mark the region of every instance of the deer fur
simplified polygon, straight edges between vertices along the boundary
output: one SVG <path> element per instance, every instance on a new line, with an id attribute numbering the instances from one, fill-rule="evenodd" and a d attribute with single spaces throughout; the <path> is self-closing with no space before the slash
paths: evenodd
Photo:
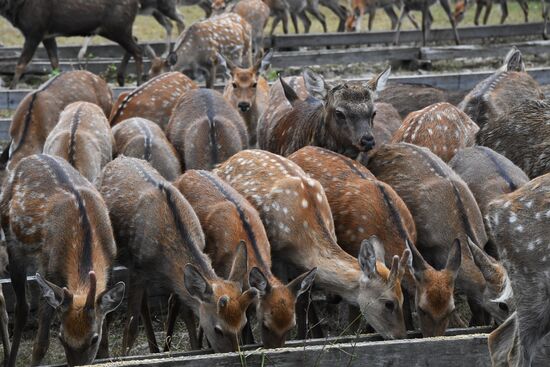
<path id="1" fill-rule="evenodd" d="M 399 129 L 402 124 L 402 120 L 397 110 L 391 104 L 382 102 L 374 102 L 376 113 L 373 120 L 373 134 L 377 147 L 390 142 L 395 132 Z"/>
<path id="2" fill-rule="evenodd" d="M 485 7 L 485 12 L 483 18 L 483 24 L 486 25 L 490 14 L 492 9 L 493 1 L 491 0 L 475 0 L 476 7 L 474 19 L 474 23 L 476 26 L 479 25 L 479 18 L 484 7 Z M 467 0 L 460 0 L 456 2 L 453 17 L 456 23 L 457 24 L 464 19 L 464 15 L 468 8 L 469 4 Z M 503 24 L 508 16 L 507 0 L 500 0 L 501 13 L 500 24 Z M 524 18 L 526 23 L 528 22 L 528 2 L 524 0 L 517 0 L 520 7 L 524 14 Z"/>

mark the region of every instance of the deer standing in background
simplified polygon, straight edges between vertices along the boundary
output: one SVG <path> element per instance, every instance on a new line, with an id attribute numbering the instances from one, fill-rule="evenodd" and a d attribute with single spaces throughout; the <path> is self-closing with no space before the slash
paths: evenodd
<path id="1" fill-rule="evenodd" d="M 209 259 L 203 252 L 205 240 L 198 218 L 184 196 L 146 162 L 135 158 L 119 157 L 106 166 L 98 185 L 107 205 L 112 221 L 116 240 L 121 254 L 119 261 L 130 269 L 130 279 L 128 301 L 128 312 L 123 341 L 123 353 L 127 355 L 137 336 L 139 315 L 142 315 L 151 351 L 158 351 L 147 304 L 147 286 L 153 285 L 175 293 L 187 310 L 186 323 L 192 347 L 196 349 L 198 345 L 193 315 L 197 316 L 211 347 L 217 352 L 237 351 L 238 336 L 246 322 L 245 310 L 256 299 L 257 289 L 251 288 L 242 293 L 243 281 L 247 272 L 247 251 L 244 245 L 237 249 L 232 262 L 231 271 L 227 280 L 218 277 L 212 267 Z"/>
<path id="2" fill-rule="evenodd" d="M 369 13 L 368 26 L 368 30 L 371 31 L 374 21 L 377 8 L 382 8 L 390 19 L 391 23 L 391 29 L 395 29 L 398 21 L 398 17 L 393 8 L 394 5 L 399 5 L 399 3 L 394 0 L 352 0 L 352 10 L 347 19 L 348 26 L 347 31 L 360 31 L 362 19 L 365 14 Z M 418 29 L 418 25 L 414 18 L 407 12 L 407 16 L 415 28 Z"/>
<path id="3" fill-rule="evenodd" d="M 173 181 L 181 175 L 181 164 L 179 160 L 178 153 L 168 140 L 160 127 L 156 124 L 148 120 L 139 117 L 135 117 L 123 121 L 113 127 L 112 132 L 114 136 L 116 146 L 115 150 L 117 154 L 142 159 L 148 162 L 168 181 Z"/>
<path id="4" fill-rule="evenodd" d="M 250 286 L 260 290 L 260 299 L 256 306 L 258 323 L 261 327 L 262 343 L 264 348 L 282 347 L 295 323 L 295 309 L 296 299 L 309 289 L 315 277 L 315 268 L 304 273 L 285 286 L 271 271 L 271 259 L 270 244 L 259 214 L 249 202 L 230 186 L 211 172 L 191 170 L 182 175 L 174 184 L 182 193 L 194 209 L 200 221 L 205 234 L 206 242 L 205 251 L 212 260 L 214 270 L 223 277 L 229 276 L 231 270 L 227 260 L 235 251 L 240 241 L 244 241 L 248 250 L 248 269 L 256 268 L 250 275 Z M 250 343 L 255 342 L 251 338 Z M 248 281 L 243 280 L 245 285 Z"/>
<path id="5" fill-rule="evenodd" d="M 40 302 L 38 327 L 32 353 L 32 365 L 39 365 L 46 353 L 49 345 L 50 325 L 56 310 L 59 314 L 61 322 L 59 335 L 69 366 L 88 364 L 95 359 L 102 336 L 102 325 L 106 314 L 116 309 L 122 300 L 125 286 L 121 281 L 110 289 L 106 289 L 111 268 L 116 256 L 116 247 L 107 208 L 96 188 L 63 159 L 47 155 L 33 155 L 23 159 L 11 173 L 0 198 L 0 208 L 2 228 L 6 236 L 10 266 L 10 275 L 16 298 L 13 344 L 8 366 L 15 367 L 23 329 L 26 323 L 29 308 L 26 297 L 27 279 L 27 269 L 38 268 L 37 280 L 43 296 Z M 35 249 L 29 253 L 29 247 Z"/>
<path id="6" fill-rule="evenodd" d="M 486 25 L 493 5 L 493 0 L 475 0 L 476 7 L 474 19 L 474 23 L 476 26 L 479 25 L 479 17 L 484 7 L 485 7 L 485 13 L 483 19 L 483 24 Z M 469 7 L 468 0 L 460 0 L 456 2 L 453 16 L 457 25 L 460 22 L 464 19 L 464 15 L 468 7 Z M 507 0 L 500 0 L 501 14 L 500 24 L 504 23 L 508 15 Z M 524 14 L 525 22 L 528 23 L 528 2 L 525 0 L 518 0 L 518 3 Z"/>
<path id="7" fill-rule="evenodd" d="M 403 298 L 400 283 L 409 253 L 405 252 L 400 262 L 398 256 L 393 257 L 390 270 L 383 263 L 376 260 L 372 241 L 363 241 L 358 258 L 348 254 L 337 245 L 331 210 L 323 189 L 319 182 L 308 177 L 302 169 L 290 160 L 271 153 L 259 150 L 247 150 L 238 153 L 217 168 L 214 172 L 231 185 L 250 202 L 259 212 L 270 242 L 272 246 L 271 250 L 274 261 L 292 265 L 303 270 L 317 268 L 315 283 L 326 291 L 341 296 L 347 303 L 360 307 L 362 313 L 370 325 L 385 338 L 404 338 L 406 333 L 402 310 Z"/>
<path id="8" fill-rule="evenodd" d="M 218 91 L 202 88 L 197 90 L 189 91 L 182 96 L 175 107 L 166 130 L 167 137 L 179 154 L 184 169 L 202 169 L 211 170 L 216 165 L 224 161 L 239 151 L 247 148 L 249 140 L 245 123 L 239 114 L 223 97 Z"/>
<path id="9" fill-rule="evenodd" d="M 44 145 L 44 153 L 63 158 L 88 180 L 93 183 L 99 176 L 103 167 L 112 160 L 113 154 L 114 139 L 108 121 L 100 107 L 88 102 L 74 102 L 65 108 L 61 114 L 57 124 L 48 136 Z"/>

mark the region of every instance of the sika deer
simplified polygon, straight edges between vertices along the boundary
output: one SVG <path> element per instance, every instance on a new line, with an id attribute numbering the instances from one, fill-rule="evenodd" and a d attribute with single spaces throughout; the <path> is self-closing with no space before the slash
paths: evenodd
<path id="1" fill-rule="evenodd" d="M 285 96 L 292 106 L 291 110 L 279 114 L 276 108 L 270 112 L 264 113 L 258 125 L 258 130 L 265 129 L 264 140 L 260 139 L 259 144 L 260 148 L 286 156 L 307 145 L 313 145 L 323 147 L 354 158 L 361 152 L 365 152 L 372 149 L 375 144 L 372 129 L 374 114 L 374 100 L 377 91 L 382 90 L 390 73 L 390 66 L 367 82 L 344 82 L 334 86 L 329 84 L 320 76 L 310 71 L 303 74 L 306 87 L 310 95 L 305 100 L 299 99 L 297 92 L 282 79 L 278 80 L 282 86 Z"/>
<path id="2" fill-rule="evenodd" d="M 23 159 L 11 173 L 0 198 L 1 224 L 7 240 L 12 284 L 16 295 L 15 320 L 12 350 L 8 366 L 15 366 L 22 333 L 28 314 L 26 274 L 29 268 L 38 267 L 37 281 L 43 294 L 39 310 L 39 325 L 33 348 L 32 365 L 39 365 L 48 349 L 50 325 L 56 309 L 59 313 L 61 322 L 60 331 L 60 341 L 64 348 L 68 366 L 87 364 L 92 362 L 97 353 L 102 335 L 102 324 L 106 314 L 116 309 L 122 300 L 124 292 L 124 283 L 120 282 L 106 291 L 110 269 L 116 256 L 116 248 L 107 209 L 103 200 L 95 188 L 63 159 L 47 155 L 33 155 Z"/>
<path id="3" fill-rule="evenodd" d="M 64 108 L 73 102 L 84 101 L 97 104 L 106 115 L 110 112 L 112 101 L 112 92 L 105 82 L 97 76 L 87 71 L 69 71 L 61 74 L 51 79 L 42 85 L 35 91 L 26 96 L 17 107 L 10 126 L 10 142 L 4 151 L 9 153 L 9 158 L 2 154 L 3 164 L 7 164 L 8 171 L 13 169 L 21 159 L 29 155 L 42 153 L 44 144 L 48 135 L 57 123 L 60 115 Z"/>
<path id="4" fill-rule="evenodd" d="M 377 180 L 368 170 L 355 161 L 333 152 L 317 147 L 305 147 L 294 153 L 289 157 L 323 186 L 333 214 L 335 227 L 339 245 L 352 256 L 358 255 L 362 239 L 377 236 L 379 247 L 383 248 L 386 261 L 391 261 L 392 256 L 402 254 L 409 246 L 413 254 L 410 272 L 402 282 L 406 297 L 416 294 L 415 298 L 421 329 L 424 336 L 432 336 L 443 335 L 450 316 L 454 309 L 453 291 L 455 278 L 460 264 L 460 247 L 456 246 L 450 253 L 445 270 L 437 271 L 426 262 L 413 244 L 416 240 L 416 231 L 413 219 L 404 202 L 389 185 Z"/>
<path id="5" fill-rule="evenodd" d="M 359 255 L 359 259 L 346 253 L 337 245 L 331 211 L 323 189 L 319 182 L 308 177 L 296 164 L 289 160 L 271 153 L 259 150 L 248 150 L 237 153 L 214 171 L 246 198 L 259 211 L 272 247 L 271 251 L 274 259 L 285 264 L 290 264 L 304 270 L 317 268 L 316 284 L 326 291 L 340 296 L 347 302 L 360 308 L 368 323 L 385 338 L 405 338 L 405 328 L 402 311 L 403 297 L 400 286 L 407 255 L 399 262 L 398 256 L 393 257 L 391 270 L 387 269 L 383 263 L 376 261 L 372 241 L 363 241 Z"/>
<path id="6" fill-rule="evenodd" d="M 210 170 L 217 164 L 222 162 L 241 150 L 247 148 L 248 136 L 245 124 L 238 112 L 227 102 L 219 92 L 209 89 L 200 89 L 186 92 L 180 99 L 174 109 L 166 130 L 167 137 L 179 154 L 181 161 L 185 169 L 203 169 Z"/>
<path id="7" fill-rule="evenodd" d="M 231 76 L 226 85 L 224 91 L 224 97 L 234 108 L 238 110 L 247 127 L 249 139 L 248 143 L 251 147 L 256 145 L 257 139 L 256 134 L 258 121 L 267 107 L 269 95 L 269 85 L 266 79 L 261 76 L 262 72 L 269 67 L 272 52 L 271 51 L 262 59 L 261 55 L 252 67 L 244 68 L 238 67 L 230 61 L 223 58 L 223 61 L 230 71 Z"/>
<path id="8" fill-rule="evenodd" d="M 3 350 L 4 356 L 4 365 L 6 365 L 10 358 L 10 352 L 11 348 L 8 329 L 9 320 L 8 315 L 6 308 L 6 302 L 4 296 L 2 287 L 0 285 L 0 330 L 2 341 Z M 0 234 L 2 240 L 0 243 L 0 278 L 6 278 L 9 276 L 8 269 L 9 262 L 8 257 L 7 248 L 6 244 L 4 240 L 4 235 L 3 230 Z"/>
<path id="9" fill-rule="evenodd" d="M 74 102 L 65 108 L 60 116 L 59 122 L 50 133 L 44 145 L 44 153 L 63 158 L 88 180 L 93 183 L 99 176 L 103 167 L 112 160 L 114 140 L 108 121 L 103 112 L 97 105 L 87 102 Z"/>
<path id="10" fill-rule="evenodd" d="M 268 22 L 270 14 L 270 9 L 267 4 L 260 0 L 239 0 L 233 7 L 231 11 L 239 15 L 251 25 L 252 43 L 252 53 L 258 55 L 263 50 L 264 30 Z"/>
<path id="11" fill-rule="evenodd" d="M 123 155 L 142 159 L 148 162 L 168 181 L 173 181 L 181 175 L 181 164 L 179 160 L 177 152 L 168 140 L 160 127 L 156 124 L 143 118 L 135 117 L 123 121 L 113 127 L 112 131 L 116 145 L 116 151 L 118 155 Z"/>
<path id="12" fill-rule="evenodd" d="M 371 31 L 377 9 L 381 7 L 390 19 L 391 25 L 391 29 L 395 29 L 398 21 L 398 17 L 393 8 L 394 5 L 397 5 L 395 0 L 354 0 L 352 6 L 352 12 L 348 17 L 347 21 L 349 26 L 348 31 L 361 31 L 361 24 L 363 16 L 367 13 L 369 14 L 368 26 L 368 30 Z M 418 25 L 408 12 L 407 15 L 411 21 L 414 27 L 418 29 Z"/>
<path id="13" fill-rule="evenodd" d="M 132 27 L 139 8 L 139 0 L 121 0 L 114 2 L 110 0 L 79 1 L 67 0 L 50 0 L 46 1 L 38 0 L 16 1 L 0 0 L 0 14 L 10 21 L 14 27 L 18 28 L 25 37 L 25 42 L 15 70 L 14 76 L 10 85 L 10 90 L 15 88 L 27 65 L 31 60 L 38 46 L 42 42 L 48 54 L 53 69 L 59 69 L 57 50 L 56 36 L 86 36 L 98 34 L 117 43 L 135 58 L 138 84 L 141 79 L 142 65 L 142 51 L 132 35 Z M 119 68 L 119 80 L 121 71 Z"/>
<path id="14" fill-rule="evenodd" d="M 110 122 L 111 126 L 115 126 L 119 122 L 132 117 L 141 117 L 157 123 L 164 131 L 168 124 L 171 114 L 179 99 L 186 91 L 198 88 L 195 83 L 182 73 L 176 72 L 171 72 L 160 75 L 128 93 L 123 93 L 119 96 L 110 113 Z"/>
<path id="15" fill-rule="evenodd" d="M 472 324 L 482 323 L 483 311 L 477 308 L 481 306 L 493 315 L 500 313 L 500 309 L 492 300 L 500 295 L 508 278 L 502 265 L 488 269 L 481 269 L 476 266 L 467 245 L 470 238 L 481 249 L 486 245 L 487 237 L 479 208 L 472 194 L 465 183 L 439 158 L 428 149 L 405 143 L 388 144 L 378 149 L 371 157 L 368 167 L 378 179 L 390 185 L 405 202 L 415 221 L 418 236 L 417 247 L 427 261 L 438 270 L 444 267 L 453 242 L 458 239 L 462 246 L 462 260 L 456 283 L 457 288 L 466 294 L 473 314 Z M 496 277 L 485 278 L 484 274 L 497 272 Z"/>
<path id="16" fill-rule="evenodd" d="M 391 104 L 382 102 L 375 102 L 374 106 L 375 106 L 376 113 L 373 120 L 373 134 L 375 141 L 379 146 L 391 142 L 393 134 L 402 126 L 402 121 L 398 112 Z"/>
<path id="17" fill-rule="evenodd" d="M 500 197 L 489 204 L 488 209 L 487 222 L 490 229 L 489 233 L 497 248 L 504 265 L 510 274 L 511 286 L 508 292 L 513 294 L 516 304 L 516 312 L 503 324 L 489 336 L 489 347 L 494 366 L 531 366 L 543 339 L 550 331 L 548 297 L 549 282 L 548 247 L 550 213 L 548 204 L 550 195 L 550 175 L 546 174 L 531 181 L 515 191 Z"/>
<path id="18" fill-rule="evenodd" d="M 286 338 L 295 324 L 295 305 L 297 297 L 309 289 L 315 277 L 315 268 L 301 275 L 286 286 L 271 273 L 271 261 L 270 244 L 258 213 L 250 203 L 229 185 L 210 172 L 193 170 L 187 172 L 174 183 L 193 207 L 200 221 L 205 234 L 206 242 L 205 251 L 212 260 L 214 269 L 223 277 L 227 277 L 231 270 L 227 261 L 235 251 L 239 241 L 244 241 L 248 251 L 248 269 L 256 268 L 250 275 L 250 286 L 257 288 L 260 292 L 260 300 L 256 306 L 258 322 L 261 327 L 263 346 L 267 348 L 283 347 Z M 245 285 L 248 281 L 243 280 Z"/>
<path id="19" fill-rule="evenodd" d="M 444 162 L 448 162 L 457 152 L 461 148 L 474 145 L 476 133 L 479 131 L 479 127 L 472 121 L 468 115 L 449 103 L 443 102 L 429 106 L 419 111 L 410 113 L 401 126 L 394 135 L 392 141 L 394 143 L 404 142 L 426 147 L 443 160 Z"/>
<path id="20" fill-rule="evenodd" d="M 474 23 L 476 26 L 479 25 L 479 17 L 484 7 L 485 7 L 485 13 L 483 19 L 483 24 L 486 25 L 493 5 L 493 0 L 475 0 L 476 6 L 475 14 L 474 19 Z M 462 21 L 465 13 L 468 7 L 468 0 L 460 0 L 456 2 L 453 16 L 455 20 L 456 24 Z M 504 23 L 508 15 L 507 0 L 500 0 L 501 14 L 500 24 Z M 528 2 L 525 0 L 517 0 L 524 14 L 525 22 L 528 23 Z"/>
<path id="21" fill-rule="evenodd" d="M 109 209 L 118 246 L 122 255 L 119 259 L 130 271 L 128 317 L 123 340 L 123 352 L 127 354 L 135 341 L 140 310 L 144 319 L 148 339 L 155 349 L 156 343 L 148 311 L 146 285 L 153 285 L 174 292 L 185 306 L 199 318 L 199 322 L 210 344 L 216 352 L 236 351 L 238 344 L 237 337 L 246 322 L 245 310 L 256 299 L 257 289 L 251 288 L 242 293 L 242 282 L 247 272 L 246 246 L 242 246 L 236 251 L 228 280 L 223 280 L 216 275 L 207 256 L 202 251 L 205 246 L 205 239 L 197 216 L 182 194 L 147 163 L 135 158 L 119 157 L 105 167 L 99 186 Z M 193 315 L 186 322 L 193 348 L 197 348 Z"/>
<path id="22" fill-rule="evenodd" d="M 520 51 L 513 46 L 506 57 L 502 66 L 493 75 L 478 83 L 474 89 L 466 95 L 458 107 L 471 117 L 471 119 L 479 125 L 482 132 L 485 125 L 490 122 L 495 122 L 499 116 L 506 116 L 524 101 L 534 99 L 543 99 L 544 96 L 538 84 L 530 75 L 525 72 L 525 67 Z"/>

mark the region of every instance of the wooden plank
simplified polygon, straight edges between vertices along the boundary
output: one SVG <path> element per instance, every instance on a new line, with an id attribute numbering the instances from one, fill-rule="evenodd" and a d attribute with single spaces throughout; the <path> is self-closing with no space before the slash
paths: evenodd
<path id="1" fill-rule="evenodd" d="M 60 71 L 81 70 L 87 70 L 95 74 L 101 74 L 108 70 L 108 68 L 117 68 L 119 64 L 119 60 L 113 59 L 96 59 L 81 63 L 76 60 L 62 60 L 59 65 Z M 35 59 L 27 67 L 24 74 L 47 75 L 51 73 L 51 66 L 48 60 Z M 13 75 L 15 68 L 15 62 L 11 62 L 0 62 L 0 75 Z M 135 73 L 135 65 L 133 61 L 128 64 L 127 73 Z M 144 70 L 148 70 L 150 64 L 148 60 L 144 60 Z"/>
<path id="2" fill-rule="evenodd" d="M 430 47 L 422 47 L 420 50 L 420 59 L 434 61 L 467 58 L 486 58 L 491 57 L 502 58 L 509 52 L 510 48 L 504 45 L 496 45 L 468 45 L 452 46 Z M 525 55 L 542 55 L 550 53 L 550 41 L 533 41 L 514 45 Z"/>

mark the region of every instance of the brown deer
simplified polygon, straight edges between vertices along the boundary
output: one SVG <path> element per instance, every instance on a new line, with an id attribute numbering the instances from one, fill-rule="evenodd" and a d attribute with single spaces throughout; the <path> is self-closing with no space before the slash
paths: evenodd
<path id="1" fill-rule="evenodd" d="M 493 0 L 475 0 L 476 7 L 474 19 L 474 23 L 476 26 L 479 25 L 479 18 L 484 7 L 485 7 L 485 13 L 483 19 L 483 24 L 486 25 L 493 5 Z M 453 17 L 456 23 L 457 24 L 464 19 L 464 15 L 468 7 L 469 7 L 468 0 L 460 0 L 456 2 Z M 508 15 L 507 0 L 500 0 L 501 14 L 500 24 L 504 23 Z M 528 2 L 524 0 L 517 0 L 520 7 L 524 14 L 525 22 L 528 23 Z"/>
<path id="2" fill-rule="evenodd" d="M 213 268 L 223 277 L 229 276 L 231 269 L 227 261 L 236 250 L 239 241 L 244 241 L 248 251 L 248 269 L 257 268 L 251 273 L 249 286 L 257 288 L 260 293 L 260 300 L 256 306 L 258 320 L 261 330 L 263 346 L 267 348 L 282 347 L 295 323 L 295 305 L 297 297 L 309 289 L 315 277 L 315 269 L 302 274 L 285 286 L 271 271 L 271 261 L 270 244 L 259 214 L 249 202 L 230 186 L 211 172 L 191 170 L 182 175 L 174 184 L 182 193 L 194 209 L 200 221 L 205 234 L 206 242 L 205 251 L 212 260 Z M 247 285 L 248 280 L 242 282 Z"/>
<path id="3" fill-rule="evenodd" d="M 73 102 L 84 101 L 97 104 L 105 114 L 109 113 L 112 103 L 112 93 L 109 87 L 101 78 L 87 71 L 72 71 L 62 73 L 43 84 L 35 91 L 26 96 L 19 104 L 13 116 L 10 128 L 10 142 L 3 152 L 8 152 L 10 156 L 2 155 L 2 164 L 7 164 L 7 170 L 13 169 L 21 159 L 29 155 L 42 153 L 44 144 L 48 135 L 57 123 L 60 115 L 64 108 Z"/>
<path id="4" fill-rule="evenodd" d="M 404 202 L 389 185 L 377 180 L 364 166 L 342 155 L 317 147 L 304 147 L 288 157 L 300 166 L 309 175 L 320 182 L 324 189 L 333 215 L 338 244 L 352 256 L 358 256 L 361 241 L 374 235 L 379 239 L 379 244 L 383 249 L 387 263 L 395 255 L 399 255 L 410 247 L 412 254 L 411 272 L 406 275 L 402 283 L 404 289 L 409 296 L 417 294 L 415 298 L 421 329 L 424 336 L 443 335 L 450 317 L 454 309 L 453 291 L 455 278 L 461 261 L 460 246 L 455 245 L 454 252 L 450 252 L 445 269 L 437 271 L 426 262 L 413 244 L 416 240 L 416 231 L 414 221 Z"/>
<path id="5" fill-rule="evenodd" d="M 257 141 L 257 124 L 260 117 L 264 112 L 267 106 L 269 97 L 269 85 L 266 79 L 261 76 L 262 72 L 266 70 L 269 66 L 272 53 L 271 51 L 264 57 L 259 57 L 254 65 L 246 68 L 235 65 L 230 60 L 222 59 L 229 71 L 231 76 L 226 84 L 224 91 L 224 97 L 234 108 L 238 110 L 247 127 L 249 139 L 249 146 L 254 147 Z"/>
<path id="6" fill-rule="evenodd" d="M 246 247 L 242 246 L 236 251 L 228 280 L 220 279 L 212 268 L 209 258 L 202 252 L 205 246 L 205 238 L 195 212 L 180 192 L 145 161 L 128 157 L 119 157 L 105 167 L 99 186 L 110 212 L 116 240 L 121 253 L 119 261 L 130 269 L 130 280 L 128 302 L 128 314 L 123 341 L 123 353 L 127 354 L 135 341 L 140 311 L 145 322 L 146 331 L 151 350 L 157 348 L 147 305 L 147 286 L 154 285 L 175 293 L 183 304 L 199 318 L 199 322 L 211 346 L 218 352 L 237 351 L 238 342 L 237 337 L 246 322 L 245 310 L 256 299 L 257 289 L 251 288 L 242 293 L 242 282 L 247 272 L 247 256 Z M 193 315 L 185 319 L 193 348 L 197 348 Z"/>
<path id="7" fill-rule="evenodd" d="M 4 365 L 6 365 L 10 358 L 10 352 L 11 348 L 9 336 L 8 327 L 9 320 L 7 311 L 6 307 L 6 303 L 2 287 L 0 287 L 0 330 L 2 341 L 3 350 L 4 356 Z M 5 278 L 9 277 L 8 267 L 9 263 L 7 248 L 5 241 L 5 237 L 2 230 L 0 234 L 1 239 L 0 248 L 0 277 Z"/>
<path id="8" fill-rule="evenodd" d="M 57 156 L 63 158 L 71 164 L 75 169 L 92 183 L 98 178 L 103 167 L 112 160 L 113 154 L 114 138 L 107 119 L 101 108 L 94 104 L 87 102 L 74 102 L 65 108 L 61 114 L 58 123 L 47 137 L 43 150 L 45 154 Z"/>
<path id="9" fill-rule="evenodd" d="M 543 100 L 533 99 L 523 101 L 505 114 L 501 113 L 497 120 L 487 122 L 480 130 L 477 137 L 478 144 L 491 148 L 503 155 L 519 167 L 531 178 L 539 176 L 550 172 L 550 143 L 548 139 L 550 135 L 550 99 Z"/>
<path id="10" fill-rule="evenodd" d="M 167 63 L 173 71 L 191 70 L 195 79 L 204 76 L 207 88 L 212 88 L 215 80 L 218 60 L 217 53 L 221 54 L 235 63 L 242 65 L 250 65 L 252 56 L 251 27 L 249 23 L 236 13 L 226 13 L 195 23 L 182 33 L 176 42 L 173 53 L 168 54 Z"/>
<path id="11" fill-rule="evenodd" d="M 529 74 L 525 72 L 525 67 L 521 53 L 517 48 L 513 47 L 506 56 L 502 66 L 494 74 L 477 84 L 472 91 L 468 93 L 458 107 L 471 117 L 471 119 L 479 125 L 482 132 L 485 125 L 490 122 L 494 122 L 500 115 L 505 115 L 514 110 L 516 106 L 527 100 L 536 99 L 543 99 L 544 95 L 538 84 Z"/>
<path id="12" fill-rule="evenodd" d="M 116 309 L 122 300 L 125 286 L 121 281 L 110 289 L 106 290 L 110 270 L 116 255 L 116 247 L 107 208 L 96 188 L 63 159 L 47 155 L 33 155 L 23 159 L 11 173 L 0 198 L 0 207 L 2 226 L 7 242 L 10 266 L 10 275 L 16 298 L 13 344 L 8 366 L 15 366 L 23 329 L 26 323 L 29 308 L 26 297 L 27 280 L 27 269 L 36 267 L 39 273 L 36 278 L 42 292 L 38 318 L 39 324 L 33 348 L 32 365 L 40 364 L 49 346 L 50 325 L 56 310 L 60 317 L 60 341 L 63 346 L 69 366 L 88 364 L 94 360 L 102 337 L 102 325 L 106 314 Z M 29 253 L 29 245 L 34 250 Z"/>
<path id="13" fill-rule="evenodd" d="M 393 258 L 390 271 L 382 262 L 376 260 L 372 240 L 367 240 L 362 243 L 358 258 L 347 253 L 337 244 L 331 210 L 323 189 L 319 182 L 308 177 L 302 169 L 292 161 L 269 152 L 258 150 L 248 150 L 237 153 L 214 171 L 247 199 L 259 212 L 267 232 L 274 260 L 286 264 L 290 264 L 302 270 L 317 268 L 315 283 L 326 291 L 339 296 L 350 304 L 358 306 L 370 325 L 385 338 L 405 338 L 405 327 L 402 310 L 403 298 L 400 283 L 408 256 L 406 251 L 400 263 L 398 255 Z"/>
<path id="14" fill-rule="evenodd" d="M 180 99 L 174 109 L 166 130 L 167 137 L 178 152 L 182 163 L 185 169 L 212 169 L 215 165 L 224 161 L 242 149 L 246 149 L 249 141 L 245 123 L 239 114 L 223 97 L 219 92 L 209 89 L 199 89 L 187 92 Z"/>
<path id="15" fill-rule="evenodd" d="M 460 148 L 471 146 L 475 144 L 475 138 L 479 128 L 466 114 L 454 106 L 446 102 L 440 102 L 427 107 L 419 111 L 413 112 L 406 117 L 401 126 L 394 135 L 392 141 L 394 143 L 404 142 L 426 147 L 447 163 L 457 152 Z"/>
<path id="16" fill-rule="evenodd" d="M 352 12 L 348 15 L 346 23 L 348 24 L 347 31 L 361 31 L 361 25 L 363 16 L 368 13 L 369 17 L 368 22 L 368 30 L 371 31 L 377 9 L 381 7 L 390 19 L 391 25 L 391 29 L 395 29 L 398 21 L 398 17 L 393 8 L 394 5 L 399 5 L 399 3 L 394 0 L 385 0 L 381 1 L 377 0 L 352 0 Z M 419 28 L 417 23 L 410 13 L 407 13 L 408 18 L 416 29 Z"/>
<path id="17" fill-rule="evenodd" d="M 157 123 L 164 130 L 165 130 L 173 110 L 182 94 L 189 90 L 199 88 L 193 81 L 183 74 L 178 72 L 170 72 L 158 76 L 130 92 L 120 94 L 110 113 L 110 123 L 113 127 L 119 122 L 132 117 L 141 117 Z"/>
<path id="18" fill-rule="evenodd" d="M 489 336 L 489 345 L 493 366 L 531 366 L 543 339 L 550 331 L 548 316 L 549 311 L 547 290 L 549 286 L 548 246 L 550 215 L 548 204 L 550 192 L 550 175 L 546 174 L 527 183 L 515 191 L 501 196 L 489 204 L 487 219 L 490 236 L 497 246 L 500 257 L 510 276 L 510 292 L 515 300 L 516 312 L 504 323 Z"/>
<path id="19" fill-rule="evenodd" d="M 417 247 L 427 261 L 438 270 L 444 267 L 453 242 L 458 239 L 462 246 L 462 260 L 456 283 L 457 288 L 467 295 L 473 318 L 471 322 L 476 325 L 485 322 L 482 307 L 493 315 L 501 313 L 499 306 L 491 301 L 501 294 L 507 279 L 506 272 L 501 265 L 487 269 L 478 268 L 467 245 L 470 238 L 481 250 L 487 244 L 487 238 L 482 217 L 475 199 L 465 182 L 438 157 L 426 148 L 405 143 L 383 145 L 369 159 L 368 167 L 378 179 L 392 186 L 408 207 L 415 221 L 417 232 Z M 490 278 L 485 275 L 495 273 Z"/>
<path id="20" fill-rule="evenodd" d="M 391 142 L 392 137 L 402 124 L 402 120 L 397 110 L 391 104 L 382 102 L 375 102 L 374 106 L 375 106 L 376 113 L 373 120 L 373 136 L 378 146 Z"/>
<path id="21" fill-rule="evenodd" d="M 181 175 L 181 164 L 179 160 L 178 153 L 168 140 L 160 127 L 156 124 L 148 120 L 139 117 L 135 117 L 123 121 L 113 127 L 112 131 L 115 141 L 117 154 L 143 159 L 148 162 L 168 181 L 173 181 Z"/>
<path id="22" fill-rule="evenodd" d="M 286 98 L 292 107 L 289 111 L 287 106 L 282 106 L 284 112 L 279 113 L 276 108 L 265 112 L 258 125 L 258 130 L 264 130 L 262 137 L 259 141 L 260 148 L 285 156 L 307 145 L 313 145 L 323 147 L 345 155 L 354 159 L 360 152 L 366 152 L 374 147 L 375 143 L 372 131 L 373 119 L 375 114 L 374 101 L 377 91 L 382 90 L 390 74 L 389 66 L 383 72 L 375 76 L 367 82 L 348 81 L 333 85 L 329 84 L 320 76 L 310 71 L 304 73 L 304 83 L 310 95 L 304 100 L 300 98 L 294 89 L 281 78 L 279 82 L 282 86 Z M 271 97 L 278 101 L 277 95 L 272 93 Z M 270 104 L 275 102 L 270 100 Z"/>

